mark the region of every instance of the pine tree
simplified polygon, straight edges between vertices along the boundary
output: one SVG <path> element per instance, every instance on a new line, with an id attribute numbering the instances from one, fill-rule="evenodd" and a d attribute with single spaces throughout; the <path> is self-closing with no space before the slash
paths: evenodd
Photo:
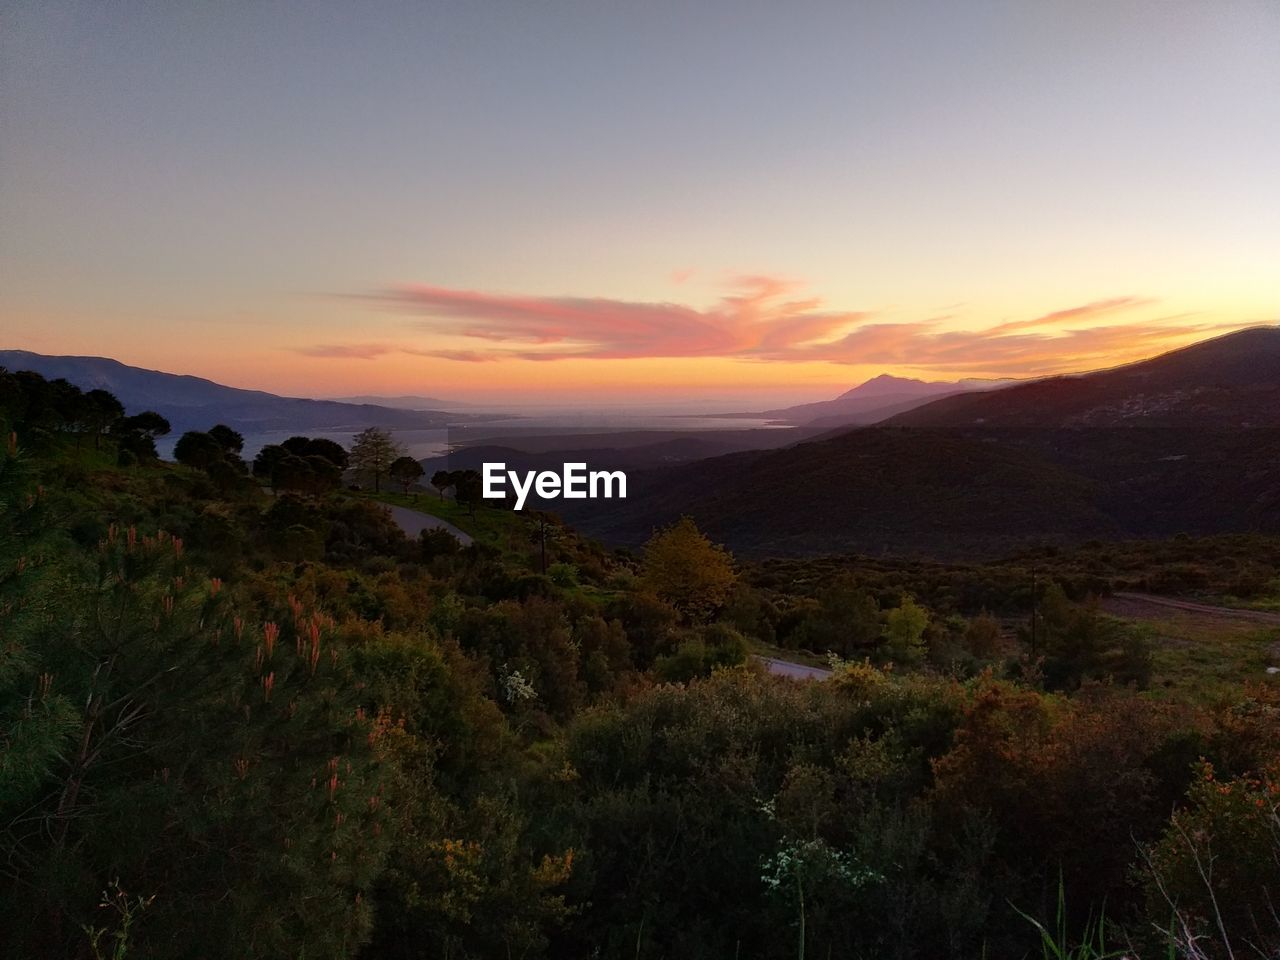
<path id="1" fill-rule="evenodd" d="M 391 465 L 402 455 L 403 451 L 393 438 L 390 432 L 378 427 L 370 427 L 355 435 L 350 453 L 350 465 L 357 475 L 372 481 L 374 492 L 380 492 L 380 480 L 388 474 Z"/>

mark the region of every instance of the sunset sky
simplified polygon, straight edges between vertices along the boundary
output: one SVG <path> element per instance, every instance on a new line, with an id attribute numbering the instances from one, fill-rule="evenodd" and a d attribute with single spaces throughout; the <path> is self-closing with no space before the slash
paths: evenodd
<path id="1" fill-rule="evenodd" d="M 97 356 L 289 394 L 416 393 L 457 398 L 600 400 L 824 396 L 884 371 L 929 378 L 1029 376 L 1115 364 L 1238 327 L 1280 321 L 1280 4 L 1273 0 L 1001 2 L 593 2 L 155 3 L 6 2 L 0 8 L 0 347 Z"/>

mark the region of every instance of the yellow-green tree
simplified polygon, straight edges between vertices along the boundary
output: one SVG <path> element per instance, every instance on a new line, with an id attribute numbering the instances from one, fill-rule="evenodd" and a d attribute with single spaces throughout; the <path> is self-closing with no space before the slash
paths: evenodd
<path id="1" fill-rule="evenodd" d="M 927 611 L 916 603 L 910 595 L 904 596 L 899 606 L 886 614 L 885 635 L 887 652 L 896 664 L 915 664 L 922 660 L 925 652 L 924 633 L 928 626 L 929 620 Z"/>
<path id="2" fill-rule="evenodd" d="M 692 519 L 684 517 L 674 524 L 656 533 L 645 546 L 642 576 L 642 583 L 651 591 L 674 608 L 688 621 L 702 621 L 709 617 L 725 603 L 736 580 L 732 557 L 724 547 L 713 543 L 700 531 Z"/>

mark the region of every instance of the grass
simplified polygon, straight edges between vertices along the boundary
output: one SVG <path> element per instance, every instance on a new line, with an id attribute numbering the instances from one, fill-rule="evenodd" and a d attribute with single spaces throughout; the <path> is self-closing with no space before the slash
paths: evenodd
<path id="1" fill-rule="evenodd" d="M 1280 675 L 1267 675 L 1266 667 L 1280 664 L 1280 627 L 1177 611 L 1131 622 L 1144 624 L 1151 632 L 1153 653 L 1153 676 L 1151 688 L 1155 695 L 1179 699 L 1212 700 L 1238 692 L 1241 682 L 1280 682 Z"/>
<path id="2" fill-rule="evenodd" d="M 526 545 L 533 526 L 531 518 L 513 511 L 498 509 L 481 505 L 476 506 L 473 514 L 469 508 L 450 499 L 441 499 L 438 494 L 425 492 L 409 493 L 383 491 L 377 494 L 365 493 L 353 495 L 403 507 L 435 516 L 452 524 L 478 541 L 507 551 L 514 537 Z"/>

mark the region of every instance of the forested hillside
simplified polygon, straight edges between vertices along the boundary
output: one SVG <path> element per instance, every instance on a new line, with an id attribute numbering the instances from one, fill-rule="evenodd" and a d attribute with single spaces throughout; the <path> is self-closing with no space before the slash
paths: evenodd
<path id="1" fill-rule="evenodd" d="M 611 552 L 547 517 L 449 502 L 450 517 L 477 538 L 467 549 L 437 530 L 408 541 L 369 490 L 393 451 L 296 438 L 245 464 L 234 429 L 211 423 L 180 438 L 178 465 L 154 458 L 164 417 L 125 412 L 112 395 L 0 370 L 0 955 L 7 957 L 238 958 L 1022 958 L 1049 940 L 1086 958 L 1107 955 L 1099 940 L 1139 957 L 1235 957 L 1280 951 L 1273 892 L 1280 888 L 1280 687 L 1260 666 L 1276 636 L 1260 629 L 1239 664 L 1217 664 L 1214 639 L 1182 660 L 1214 676 L 1215 692 L 1172 686 L 1160 635 L 1100 610 L 1094 597 L 1120 585 L 1272 598 L 1280 562 L 1275 540 L 1175 541 L 1167 548 L 1098 545 L 1075 555 L 1042 553 L 963 567 L 856 560 L 743 564 L 684 519 L 656 533 L 639 552 Z M 831 660 L 831 679 L 804 683 L 768 675 L 751 654 Z M 430 510 L 442 501 L 408 479 L 396 500 Z M 1071 509 L 1078 480 L 1055 487 L 1055 509 Z M 1011 453 L 1001 467 L 1011 475 L 1034 469 Z"/>
<path id="2" fill-rule="evenodd" d="M 633 475 L 629 502 L 607 512 L 576 505 L 568 516 L 609 543 L 638 544 L 656 527 L 688 513 L 715 538 L 755 555 L 849 552 L 956 558 L 990 557 L 1043 542 L 1070 546 L 1092 539 L 1280 532 L 1280 328 L 1259 326 L 1111 371 L 1044 380 L 937 400 L 875 426 L 836 432 L 779 450 L 737 454 Z"/>

